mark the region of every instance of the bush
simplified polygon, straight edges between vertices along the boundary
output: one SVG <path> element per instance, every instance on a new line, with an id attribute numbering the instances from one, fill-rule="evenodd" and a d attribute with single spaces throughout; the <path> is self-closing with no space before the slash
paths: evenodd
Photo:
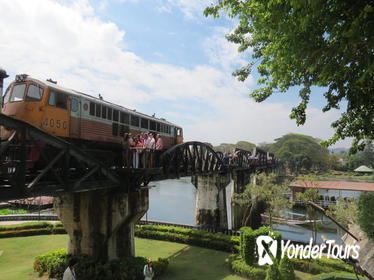
<path id="1" fill-rule="evenodd" d="M 44 222 L 28 222 L 19 224 L 12 225 L 8 225 L 0 226 L 0 238 L 13 237 L 17 237 L 37 235 L 58 234 L 62 234 L 66 233 L 63 227 L 61 222 L 56 223 Z"/>
<path id="2" fill-rule="evenodd" d="M 374 193 L 363 193 L 362 195 L 361 193 L 358 203 L 358 223 L 361 229 L 366 233 L 367 237 L 373 240 L 374 240 L 374 222 L 373 224 L 374 216 Z"/>
<path id="3" fill-rule="evenodd" d="M 292 265 L 290 261 L 287 257 L 283 257 L 285 258 L 282 258 L 279 265 L 279 269 L 280 275 L 282 280 L 295 280 L 296 278 L 294 270 Z"/>
<path id="4" fill-rule="evenodd" d="M 346 279 L 353 280 L 357 280 L 357 278 L 355 274 L 348 273 L 334 272 L 332 273 L 323 273 L 309 278 L 309 280 L 341 280 Z M 360 276 L 359 275 L 359 279 L 367 279 L 366 277 Z"/>
<path id="5" fill-rule="evenodd" d="M 211 249 L 219 250 L 229 252 L 235 252 L 239 243 L 239 237 L 234 237 L 218 233 L 211 233 L 203 231 L 191 229 L 187 229 L 175 227 L 155 226 L 148 226 L 136 226 L 135 231 L 135 235 L 138 237 L 177 242 L 192 245 L 198 246 Z"/>
<path id="6" fill-rule="evenodd" d="M 147 259 L 143 257 L 135 257 L 124 260 L 115 260 L 104 263 L 95 261 L 93 258 L 86 256 L 76 256 L 78 259 L 78 265 L 76 269 L 77 278 L 81 280 L 139 280 L 144 278 L 143 273 L 143 269 Z M 39 273 L 40 276 L 46 273 L 51 278 L 61 279 L 66 268 L 69 260 L 72 256 L 66 253 L 66 249 L 60 249 L 36 257 L 34 263 L 34 270 Z M 165 272 L 169 264 L 168 260 L 159 258 L 157 261 L 153 261 L 154 266 L 155 276 L 158 277 Z"/>
<path id="7" fill-rule="evenodd" d="M 309 259 L 305 260 L 299 259 L 292 259 L 290 260 L 293 265 L 294 269 L 302 271 L 308 273 L 313 274 L 328 273 L 336 271 L 349 272 L 353 272 L 353 268 L 342 261 L 340 260 L 334 260 L 323 257 L 320 259 Z"/>
<path id="8" fill-rule="evenodd" d="M 253 266 L 247 265 L 240 255 L 236 254 L 234 255 L 230 255 L 227 261 L 231 269 L 234 273 L 246 278 L 253 280 L 262 280 L 265 278 L 266 274 L 266 267 L 264 266 Z"/>
<path id="9" fill-rule="evenodd" d="M 281 240 L 281 234 L 278 232 L 274 232 L 268 227 L 261 227 L 257 230 L 253 230 L 249 227 L 242 227 L 240 231 L 241 232 L 240 239 L 240 252 L 242 257 L 248 265 L 252 265 L 256 263 L 258 258 L 257 254 L 256 241 L 257 237 L 263 235 L 271 235 L 273 239 L 277 240 L 279 245 Z M 281 247 L 280 244 L 277 248 L 277 255 L 279 259 Z"/>
<path id="10" fill-rule="evenodd" d="M 266 276 L 265 280 L 282 280 L 279 269 L 278 268 L 278 263 L 276 262 L 273 264 L 268 266 L 267 273 L 266 271 Z"/>
<path id="11" fill-rule="evenodd" d="M 21 214 L 25 214 L 29 213 L 29 211 L 21 209 L 14 210 L 10 209 L 1 209 L 0 211 L 0 215 L 6 215 Z"/>
<path id="12" fill-rule="evenodd" d="M 38 229 L 45 228 L 62 227 L 62 223 L 60 222 L 56 223 L 44 222 L 27 222 L 23 223 L 10 225 L 6 225 L 0 226 L 0 232 L 3 231 L 19 230 L 26 229 Z"/>

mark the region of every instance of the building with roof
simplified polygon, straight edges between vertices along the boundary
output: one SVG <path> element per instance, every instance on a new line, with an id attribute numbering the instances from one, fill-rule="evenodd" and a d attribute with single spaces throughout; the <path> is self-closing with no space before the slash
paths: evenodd
<path id="1" fill-rule="evenodd" d="M 364 165 L 363 165 L 359 167 L 354 170 L 354 172 L 356 172 L 364 174 L 371 174 L 373 173 L 373 169 L 370 168 Z"/>
<path id="2" fill-rule="evenodd" d="M 374 183 L 362 182 L 333 181 L 298 181 L 290 184 L 291 191 L 291 199 L 296 202 L 296 194 L 299 192 L 304 192 L 308 188 L 313 188 L 317 189 L 320 196 L 319 205 L 326 207 L 332 204 L 336 204 L 336 202 L 339 198 L 348 199 L 358 199 L 362 192 L 374 192 Z"/>

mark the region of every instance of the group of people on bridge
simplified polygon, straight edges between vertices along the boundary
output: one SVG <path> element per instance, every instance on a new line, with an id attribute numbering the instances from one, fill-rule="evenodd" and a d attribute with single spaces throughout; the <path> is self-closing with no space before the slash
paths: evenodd
<path id="1" fill-rule="evenodd" d="M 132 133 L 125 133 L 123 137 L 123 148 L 124 168 L 150 168 L 155 166 L 155 154 L 159 154 L 164 148 L 163 140 L 160 134 L 156 134 L 151 132 L 147 133 L 141 133 L 135 136 L 132 135 Z"/>

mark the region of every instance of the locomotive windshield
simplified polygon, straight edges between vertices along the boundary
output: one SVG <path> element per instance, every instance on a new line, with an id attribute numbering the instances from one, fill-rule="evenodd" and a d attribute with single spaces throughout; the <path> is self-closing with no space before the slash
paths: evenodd
<path id="1" fill-rule="evenodd" d="M 17 84 L 13 86 L 10 99 L 10 102 L 14 102 L 21 101 L 24 99 L 24 95 L 26 87 L 26 84 Z"/>

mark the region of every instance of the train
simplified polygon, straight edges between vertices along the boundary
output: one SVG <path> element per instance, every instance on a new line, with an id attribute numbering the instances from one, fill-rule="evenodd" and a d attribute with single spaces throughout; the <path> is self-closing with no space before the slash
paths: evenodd
<path id="1" fill-rule="evenodd" d="M 14 81 L 8 86 L 3 97 L 3 104 L 2 113 L 35 126 L 48 133 L 65 139 L 70 142 L 87 149 L 118 152 L 123 142 L 123 137 L 125 133 L 139 134 L 143 132 L 159 134 L 163 140 L 165 150 L 183 142 L 183 128 L 163 118 L 148 115 L 105 100 L 101 97 L 96 97 L 57 85 L 56 81 L 38 79 L 25 74 L 16 75 Z M 1 140 L 7 139 L 12 133 L 2 126 L 1 131 Z"/>

